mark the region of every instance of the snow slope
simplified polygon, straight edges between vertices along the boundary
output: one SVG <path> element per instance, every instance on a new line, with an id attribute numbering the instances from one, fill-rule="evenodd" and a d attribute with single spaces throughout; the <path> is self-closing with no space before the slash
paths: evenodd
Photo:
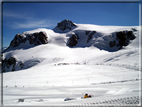
<path id="1" fill-rule="evenodd" d="M 102 102 L 107 100 L 123 98 L 128 97 L 136 97 L 141 98 L 140 94 L 141 90 L 140 88 L 141 78 L 140 46 L 139 45 L 139 27 L 135 26 L 131 27 L 115 26 L 101 26 L 95 25 L 77 24 L 76 23 L 77 27 L 70 31 L 65 33 L 58 33 L 48 29 L 42 28 L 24 32 L 26 34 L 43 31 L 47 33 L 49 39 L 49 43 L 47 44 L 29 47 L 29 43 L 22 44 L 18 47 L 9 49 L 8 51 L 4 52 L 4 58 L 8 58 L 14 55 L 18 61 L 23 61 L 26 67 L 22 69 L 18 68 L 18 63 L 16 66 L 17 71 L 11 72 L 3 73 L 3 100 L 4 105 L 45 105 L 49 106 L 54 105 L 84 105 L 89 104 L 93 106 L 97 102 Z M 88 44 L 82 39 L 85 34 L 85 30 L 94 30 L 101 34 L 98 40 L 117 31 L 128 30 L 132 28 L 136 28 L 137 30 L 135 33 L 136 37 L 131 44 L 118 51 L 111 52 L 104 50 L 100 50 L 100 48 L 95 47 L 94 42 Z M 72 47 L 68 47 L 66 44 L 70 36 L 76 33 L 83 36 L 79 36 L 80 42 L 76 46 Z M 81 99 L 85 93 L 91 94 L 95 97 L 87 99 Z M 75 100 L 65 101 L 63 100 L 68 97 L 77 99 Z M 18 102 L 18 99 L 24 99 L 24 102 Z M 140 106 L 140 101 L 139 103 L 132 103 Z"/>

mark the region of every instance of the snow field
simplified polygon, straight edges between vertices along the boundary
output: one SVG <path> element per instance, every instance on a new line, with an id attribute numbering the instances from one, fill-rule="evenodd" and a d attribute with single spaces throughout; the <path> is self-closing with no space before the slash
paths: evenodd
<path id="1" fill-rule="evenodd" d="M 139 72 L 132 70 L 131 71 L 128 69 L 120 67 L 118 71 L 118 69 L 117 67 L 113 67 L 113 65 L 110 69 L 109 66 L 99 65 L 64 65 L 60 66 L 48 65 L 39 66 L 39 65 L 36 67 L 34 67 L 27 70 L 22 70 L 22 72 L 13 72 L 8 74 L 8 73 L 4 75 L 4 78 L 8 78 L 12 80 L 10 81 L 4 81 L 4 86 L 9 85 L 14 85 L 12 86 L 19 85 L 29 85 L 27 84 L 33 85 L 40 86 L 44 86 L 51 85 L 49 86 L 56 85 L 85 85 L 93 83 L 97 83 L 104 82 L 112 81 L 127 80 L 139 78 Z M 38 66 L 38 70 L 37 68 Z M 40 72 L 39 70 L 40 68 Z M 30 72 L 31 71 L 33 72 Z M 73 72 L 74 71 L 76 72 Z M 13 76 L 10 76 L 11 75 Z"/>
<path id="2" fill-rule="evenodd" d="M 124 101 L 124 105 L 128 104 L 129 102 L 129 105 L 134 104 L 138 104 L 138 100 L 139 92 L 142 90 L 139 90 L 137 86 L 139 82 L 140 81 L 134 81 L 132 82 L 121 83 L 107 84 L 90 85 L 76 86 L 54 86 L 36 87 L 16 87 L 18 88 L 10 87 L 4 88 L 4 90 L 6 90 L 4 94 L 4 104 L 7 105 L 16 105 L 14 104 L 21 105 L 45 105 L 49 106 L 54 105 L 81 105 L 83 106 L 87 104 L 91 105 L 95 106 L 94 105 L 98 103 L 99 105 L 103 104 L 110 105 L 110 100 L 114 100 L 114 102 L 111 102 L 113 106 L 114 104 L 119 105 L 123 105 L 123 103 L 119 103 L 123 101 L 119 101 L 125 99 L 123 98 L 127 98 L 125 102 Z M 91 98 L 85 99 L 81 99 L 86 92 L 93 95 L 93 97 Z M 65 98 L 69 98 L 68 97 L 72 98 L 76 98 L 76 100 L 64 101 Z M 132 97 L 134 101 L 132 102 L 128 101 L 130 97 Z M 24 99 L 24 102 L 18 102 L 18 99 Z"/>
<path id="3" fill-rule="evenodd" d="M 49 36 L 49 44 L 43 45 L 28 48 L 22 48 L 14 50 L 9 51 L 4 53 L 4 57 L 8 58 L 13 54 L 18 60 L 23 61 L 26 65 L 24 69 L 17 71 L 13 72 L 3 73 L 3 100 L 4 105 L 17 106 L 22 105 L 27 106 L 34 105 L 55 106 L 53 105 L 72 106 L 96 106 L 96 104 L 101 106 L 104 105 L 127 105 L 127 102 L 131 104 L 137 105 L 141 102 L 139 97 L 140 97 L 141 88 L 140 90 L 141 78 L 140 79 L 141 72 L 140 53 L 138 44 L 139 42 L 139 34 L 137 37 L 130 45 L 116 52 L 110 52 L 98 49 L 90 44 L 79 43 L 79 45 L 73 48 L 66 47 L 66 41 L 73 32 L 80 33 L 84 36 L 85 30 L 95 30 L 109 34 L 114 31 L 120 31 L 125 29 L 130 29 L 133 27 L 119 27 L 109 26 L 111 27 L 92 25 L 88 25 L 78 24 L 78 27 L 70 32 L 66 33 L 56 33 L 51 30 L 43 29 L 37 29 L 32 31 L 28 31 L 24 33 L 32 33 L 41 31 L 45 31 Z M 86 99 L 81 99 L 86 93 L 94 95 L 94 97 Z M 70 98 L 74 98 L 77 100 L 64 101 L 64 99 L 69 97 Z M 19 99 L 24 99 L 24 102 L 18 102 Z"/>
<path id="4" fill-rule="evenodd" d="M 99 97 L 101 102 L 102 101 L 102 97 L 100 96 L 105 96 L 108 94 L 115 95 L 116 97 L 119 95 L 123 96 L 124 93 L 124 97 L 129 95 L 132 96 L 137 94 L 138 97 L 139 93 L 139 80 L 137 81 L 132 81 L 132 79 L 140 78 L 139 77 L 139 72 L 134 70 L 130 70 L 125 68 L 119 68 L 111 66 L 111 69 L 109 66 L 99 65 L 75 65 L 63 65 L 59 66 L 49 65 L 48 66 L 43 64 L 42 66 L 37 65 L 37 66 L 30 68 L 29 69 L 15 72 L 7 73 L 4 76 L 4 78 L 10 78 L 8 79 L 12 81 L 4 81 L 4 100 L 4 104 L 9 105 L 21 104 L 28 105 L 32 105 L 37 103 L 40 105 L 53 105 L 55 101 L 57 105 L 63 104 L 63 105 L 82 104 L 79 102 L 83 101 L 83 104 L 85 100 L 79 99 L 86 93 L 92 94 L 98 99 Z M 64 103 L 63 99 L 67 98 L 68 97 L 72 97 L 77 99 L 73 102 L 74 101 L 68 101 L 71 103 Z M 26 102 L 21 102 L 17 103 L 18 98 L 24 98 Z M 99 83 L 104 83 L 102 82 L 112 82 L 111 84 L 101 84 Z M 118 82 L 122 80 L 130 80 L 127 82 Z M 91 85 L 92 83 L 94 84 L 94 83 L 98 85 L 98 87 L 95 86 L 97 85 Z M 129 84 L 130 82 L 132 87 L 129 88 Z M 97 101 L 92 98 L 92 102 Z M 113 80 L 117 82 L 113 84 Z M 39 99 L 43 99 L 43 101 L 39 101 Z M 108 98 L 106 97 L 109 101 L 109 96 Z M 5 87 L 6 85 L 9 87 Z M 17 87 L 14 86 L 17 85 Z"/>

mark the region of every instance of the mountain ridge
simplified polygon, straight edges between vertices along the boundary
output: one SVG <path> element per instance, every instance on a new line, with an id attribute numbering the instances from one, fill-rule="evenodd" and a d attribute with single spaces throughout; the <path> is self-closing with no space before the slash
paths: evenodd
<path id="1" fill-rule="evenodd" d="M 70 36 L 71 37 L 70 40 L 75 41 L 76 41 L 75 45 L 73 45 L 73 46 L 68 44 L 70 42 L 68 41 L 67 45 L 67 46 L 71 46 L 71 47 L 75 46 L 77 44 L 77 40 L 74 39 L 80 39 L 79 38 L 79 37 L 77 33 L 82 33 L 84 32 L 87 37 L 87 41 L 86 42 L 88 43 L 94 34 L 96 33 L 95 37 L 96 39 L 99 36 L 103 35 L 103 32 L 98 31 L 94 29 L 95 30 L 87 30 L 89 29 L 85 30 L 83 29 L 82 31 L 78 29 L 74 29 L 78 27 L 79 29 L 78 25 L 73 23 L 72 21 L 66 19 L 61 22 L 57 24 L 57 25 L 53 30 L 54 33 L 67 33 L 66 36 Z M 16 34 L 14 38 L 11 42 L 8 48 L 13 47 L 19 46 L 20 44 L 24 43 L 28 40 L 30 45 L 34 44 L 35 46 L 37 45 L 50 43 L 47 41 L 49 41 L 48 38 L 50 38 L 48 34 L 48 31 L 44 31 L 49 29 L 37 29 L 37 32 L 35 28 L 35 31 L 31 33 L 29 33 L 30 31 L 25 32 L 20 34 L 21 33 Z M 136 36 L 132 33 L 136 31 L 136 29 L 134 28 L 132 28 L 128 30 L 120 30 L 119 32 L 115 31 L 110 32 L 110 35 L 104 34 L 107 36 L 113 36 L 113 34 L 116 35 L 113 33 L 118 33 L 119 37 L 117 35 L 117 38 L 121 38 L 122 39 L 119 40 L 126 39 L 129 41 L 128 39 L 133 40 Z M 113 47 L 114 43 L 113 41 L 109 41 L 111 42 L 110 44 L 111 46 L 109 47 Z M 126 45 L 126 43 L 120 43 L 122 45 L 120 46 L 121 48 L 123 44 L 125 47 Z M 73 40 L 72 37 L 74 34 L 74 38 Z M 92 34 L 89 34 L 89 32 L 92 32 Z M 126 38 L 122 38 L 123 35 Z M 71 32 L 71 34 L 69 33 L 67 32 Z M 80 38 L 82 38 L 81 35 Z M 83 38 L 86 39 L 86 37 Z M 96 27 L 98 27 L 97 25 Z M 95 33 L 93 33 L 94 31 Z M 66 38 L 68 39 L 68 37 Z M 129 44 L 128 42 L 127 44 Z"/>
<path id="2" fill-rule="evenodd" d="M 28 54 L 30 57 L 23 61 L 24 57 L 19 55 L 22 51 L 26 51 L 30 53 L 37 47 L 37 48 L 41 49 L 40 51 L 44 50 L 43 49 L 39 47 L 44 47 L 44 46 L 50 49 L 51 47 L 55 48 L 55 47 L 60 49 L 59 45 L 60 46 L 64 48 L 69 48 L 73 49 L 74 48 L 81 48 L 92 47 L 92 46 L 104 51 L 113 52 L 117 51 L 127 46 L 134 40 L 135 40 L 136 36 L 137 29 L 130 27 L 124 27 L 126 28 L 120 27 L 111 27 L 109 30 L 109 27 L 93 25 L 77 24 L 76 24 L 69 20 L 66 19 L 61 22 L 57 24 L 57 26 L 53 29 L 52 30 L 44 28 L 45 29 L 36 29 L 31 31 L 27 31 L 21 34 L 17 34 L 11 42 L 8 48 L 3 51 L 4 56 L 3 59 L 3 72 L 20 70 L 22 69 L 26 69 L 36 65 L 43 61 L 44 58 L 39 58 L 42 56 L 38 56 L 35 58 L 33 58 L 33 55 Z M 19 56 L 23 58 L 23 59 L 16 57 Z M 39 53 L 38 51 L 37 54 Z"/>

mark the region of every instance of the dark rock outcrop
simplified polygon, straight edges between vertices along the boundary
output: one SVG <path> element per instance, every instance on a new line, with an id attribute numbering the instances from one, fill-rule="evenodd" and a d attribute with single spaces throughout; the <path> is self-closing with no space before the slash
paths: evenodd
<path id="1" fill-rule="evenodd" d="M 110 42 L 109 46 L 112 47 L 113 47 L 117 44 L 116 43 L 115 41 L 110 41 Z"/>
<path id="2" fill-rule="evenodd" d="M 135 39 L 136 37 L 133 33 L 133 31 L 118 31 L 120 32 L 116 32 L 116 40 L 114 41 L 110 41 L 110 42 L 109 46 L 112 47 L 117 46 L 120 50 L 123 46 L 127 46 L 130 42 L 130 41 Z M 117 42 L 116 43 L 116 41 L 117 41 Z"/>
<path id="3" fill-rule="evenodd" d="M 9 70 L 14 71 L 15 70 L 15 66 L 17 61 L 15 57 L 13 56 L 8 59 L 9 60 L 6 59 L 2 61 L 3 72 L 7 71 L 7 69 L 11 69 Z"/>
<path id="4" fill-rule="evenodd" d="M 68 29 L 68 30 L 72 30 L 73 27 L 77 27 L 76 26 L 72 21 L 66 19 L 62 21 L 63 22 L 58 23 L 56 27 L 54 28 L 56 29 L 60 29 L 58 30 L 64 31 Z"/>
<path id="5" fill-rule="evenodd" d="M 87 44 L 91 40 L 93 35 L 96 33 L 96 31 L 86 31 L 86 35 L 88 35 L 88 38 L 87 38 Z M 91 32 L 91 33 L 90 32 Z M 90 34 L 89 33 L 90 33 Z M 89 35 L 88 34 L 89 34 Z"/>
<path id="6" fill-rule="evenodd" d="M 19 61 L 19 65 L 20 69 L 23 69 L 25 65 L 24 64 L 22 61 Z"/>
<path id="7" fill-rule="evenodd" d="M 11 57 L 8 59 L 4 59 L 2 62 L 2 69 L 3 67 L 2 71 L 3 73 L 11 71 L 16 71 L 24 69 L 27 69 L 32 67 L 38 64 L 42 61 L 44 60 L 41 58 L 33 58 L 23 62 L 24 61 L 18 60 L 13 56 Z"/>
<path id="8" fill-rule="evenodd" d="M 26 39 L 27 38 L 23 35 L 18 33 L 17 35 L 16 33 L 16 35 L 12 41 L 11 40 L 10 47 L 14 47 L 18 46 L 22 43 L 25 43 Z"/>
<path id="9" fill-rule="evenodd" d="M 134 32 L 138 30 L 135 28 L 131 28 Z"/>
<path id="10" fill-rule="evenodd" d="M 7 62 L 8 62 L 9 65 L 12 65 L 12 63 L 15 67 L 16 61 L 17 61 L 15 57 L 14 58 L 13 56 L 9 58 Z"/>
<path id="11" fill-rule="evenodd" d="M 87 31 L 89 30 L 85 31 L 86 35 L 87 35 L 92 31 Z"/>
<path id="12" fill-rule="evenodd" d="M 47 44 L 48 42 L 48 38 L 45 32 L 41 32 L 37 33 L 34 33 L 27 36 L 27 40 L 28 39 L 30 44 L 38 45 L 43 44 Z"/>
<path id="13" fill-rule="evenodd" d="M 39 45 L 42 44 L 47 44 L 48 42 L 48 37 L 46 33 L 42 31 L 41 32 L 37 32 L 32 34 L 17 34 L 13 40 L 11 42 L 9 47 L 16 47 L 28 40 L 29 42 L 29 44 Z"/>
<path id="14" fill-rule="evenodd" d="M 69 39 L 68 43 L 66 44 L 71 47 L 72 47 L 76 45 L 78 41 L 78 36 L 75 34 L 73 34 Z"/>
<path id="15" fill-rule="evenodd" d="M 128 39 L 133 40 L 137 37 L 133 34 L 133 31 L 128 31 L 127 33 Z"/>
<path id="16" fill-rule="evenodd" d="M 127 46 L 129 44 L 130 40 L 134 40 L 136 38 L 132 31 L 119 31 L 121 32 L 117 32 L 116 35 L 117 38 L 116 39 L 120 42 L 118 43 L 122 46 Z"/>

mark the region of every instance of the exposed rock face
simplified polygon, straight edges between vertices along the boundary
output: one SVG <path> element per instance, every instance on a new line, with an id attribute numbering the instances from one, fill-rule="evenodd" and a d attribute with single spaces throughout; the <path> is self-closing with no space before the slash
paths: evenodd
<path id="1" fill-rule="evenodd" d="M 33 58 L 23 62 L 24 61 L 18 60 L 13 56 L 8 59 L 4 59 L 2 62 L 2 69 L 3 67 L 2 72 L 16 71 L 29 68 L 36 65 L 42 61 L 44 60 L 41 58 Z"/>
<path id="2" fill-rule="evenodd" d="M 133 40 L 137 37 L 133 34 L 133 31 L 128 31 L 127 33 L 128 39 Z"/>
<path id="3" fill-rule="evenodd" d="M 13 64 L 14 66 L 16 63 L 16 58 L 12 56 L 12 58 L 11 56 L 8 60 L 8 64 L 11 65 Z"/>
<path id="4" fill-rule="evenodd" d="M 15 70 L 15 66 L 17 61 L 15 57 L 13 57 L 13 56 L 8 59 L 9 60 L 6 59 L 2 61 L 3 63 L 2 62 L 3 66 L 2 64 L 3 68 L 3 72 L 7 71 L 7 69 L 11 69 L 9 70 L 14 71 Z"/>
<path id="5" fill-rule="evenodd" d="M 10 46 L 11 47 L 15 47 L 20 45 L 20 44 L 25 42 L 26 41 L 26 37 L 22 34 L 16 34 L 15 38 L 11 41 Z"/>
<path id="6" fill-rule="evenodd" d="M 86 31 L 86 35 L 88 35 L 88 38 L 87 38 L 87 44 L 92 39 L 92 36 L 96 33 L 96 31 Z M 90 33 L 90 32 L 92 32 Z M 88 35 L 89 34 L 89 35 Z"/>
<path id="7" fill-rule="evenodd" d="M 63 31 L 69 29 L 67 30 L 71 30 L 74 26 L 75 27 L 77 26 L 71 21 L 66 19 L 62 21 L 63 22 L 58 23 L 56 27 L 55 28 L 60 30 Z"/>
<path id="8" fill-rule="evenodd" d="M 38 34 L 38 32 L 31 34 L 17 34 L 13 40 L 11 42 L 9 47 L 14 47 L 18 46 L 22 43 L 26 43 L 24 42 L 28 40 L 29 42 L 29 44 L 39 45 L 42 44 L 47 44 L 48 42 L 48 38 L 46 33 L 42 31 L 43 32 L 39 32 Z"/>
<path id="9" fill-rule="evenodd" d="M 78 36 L 75 34 L 73 34 L 69 39 L 68 44 L 67 45 L 71 47 L 72 47 L 76 45 L 78 41 Z"/>
<path id="10" fill-rule="evenodd" d="M 40 33 L 36 33 L 28 35 L 27 38 L 28 39 L 30 44 L 38 45 L 43 44 L 47 44 L 48 42 L 48 38 L 45 32 L 38 32 Z"/>
<path id="11" fill-rule="evenodd" d="M 86 35 L 87 35 L 92 31 L 87 31 L 89 30 L 85 31 Z"/>
<path id="12" fill-rule="evenodd" d="M 110 47 L 114 47 L 116 44 L 116 42 L 114 41 L 110 41 L 110 45 L 109 43 Z"/>
<path id="13" fill-rule="evenodd" d="M 127 46 L 130 42 L 130 40 L 134 40 L 136 37 L 133 33 L 132 31 L 119 31 L 121 32 L 116 32 L 116 40 L 114 41 L 110 41 L 110 45 L 109 43 L 110 47 L 114 47 L 115 46 L 119 47 L 120 50 L 123 46 Z M 117 41 L 119 42 L 116 42 Z"/>
<path id="14" fill-rule="evenodd" d="M 22 61 L 19 61 L 19 64 L 18 62 L 20 69 L 24 68 L 25 65 L 24 64 Z"/>
<path id="15" fill-rule="evenodd" d="M 130 28 L 134 31 L 137 31 L 137 29 L 135 28 Z"/>

